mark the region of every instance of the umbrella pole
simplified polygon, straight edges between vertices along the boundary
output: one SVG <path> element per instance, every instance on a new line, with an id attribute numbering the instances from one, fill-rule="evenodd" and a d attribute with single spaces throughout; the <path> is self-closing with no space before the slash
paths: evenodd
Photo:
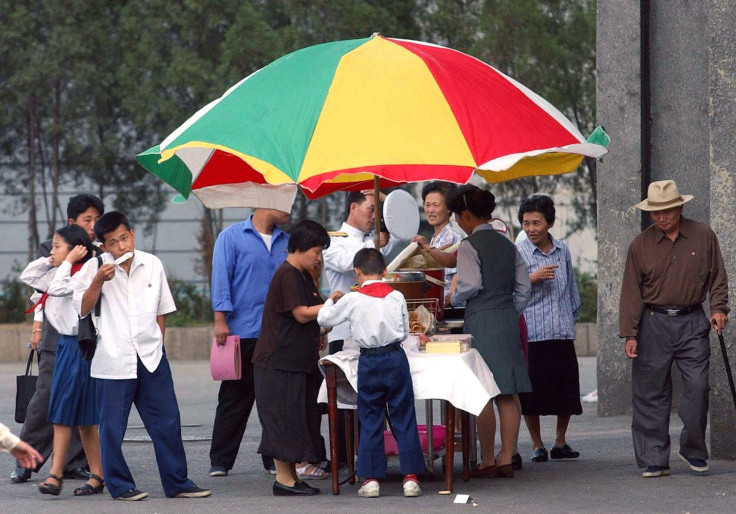
<path id="1" fill-rule="evenodd" d="M 732 375 L 729 359 L 727 353 L 724 337 L 722 333 L 717 333 L 721 349 L 725 367 L 730 388 L 735 407 L 736 409 L 736 389 L 734 385 L 734 381 Z M 713 323 L 715 326 L 715 321 Z"/>
<path id="2" fill-rule="evenodd" d="M 374 243 L 376 249 L 380 249 L 380 226 L 381 214 L 379 181 L 379 177 L 376 175 L 374 175 L 374 188 L 375 208 L 374 217 L 375 221 L 374 228 Z"/>

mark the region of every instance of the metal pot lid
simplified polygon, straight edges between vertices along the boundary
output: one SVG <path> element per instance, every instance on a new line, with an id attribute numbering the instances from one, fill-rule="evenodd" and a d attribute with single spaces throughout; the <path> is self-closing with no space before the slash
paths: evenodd
<path id="1" fill-rule="evenodd" d="M 401 240 L 410 240 L 418 233 L 420 222 L 419 208 L 415 199 L 412 195 L 403 190 L 398 189 L 391 192 L 384 201 L 383 206 L 383 213 L 384 221 L 391 237 Z"/>

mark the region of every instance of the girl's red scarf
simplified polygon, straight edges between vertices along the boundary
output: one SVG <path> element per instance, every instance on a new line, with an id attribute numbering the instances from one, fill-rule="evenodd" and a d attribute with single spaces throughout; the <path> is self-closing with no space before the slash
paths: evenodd
<path id="1" fill-rule="evenodd" d="M 26 311 L 25 310 L 26 315 L 31 313 L 39 306 L 44 306 L 47 299 L 49 295 L 47 292 L 44 292 L 39 300 Z M 70 275 L 73 275 L 83 267 L 83 263 L 76 263 L 72 265 Z"/>

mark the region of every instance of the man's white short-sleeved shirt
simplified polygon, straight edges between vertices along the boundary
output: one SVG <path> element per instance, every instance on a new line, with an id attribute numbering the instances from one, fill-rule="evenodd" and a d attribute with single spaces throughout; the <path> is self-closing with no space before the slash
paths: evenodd
<path id="1" fill-rule="evenodd" d="M 91 364 L 91 377 L 106 379 L 137 379 L 137 358 L 139 357 L 148 371 L 155 372 L 163 355 L 163 337 L 156 320 L 157 316 L 174 312 L 176 308 L 161 261 L 154 255 L 136 249 L 128 274 L 117 264 L 114 278 L 102 285 L 101 313 L 97 325 L 99 335 L 96 352 Z M 98 268 L 96 259 L 90 259 L 77 274 L 78 278 L 74 290 L 73 300 L 75 309 L 80 313 L 83 295 L 93 280 Z M 115 261 L 110 253 L 102 254 L 102 264 Z"/>

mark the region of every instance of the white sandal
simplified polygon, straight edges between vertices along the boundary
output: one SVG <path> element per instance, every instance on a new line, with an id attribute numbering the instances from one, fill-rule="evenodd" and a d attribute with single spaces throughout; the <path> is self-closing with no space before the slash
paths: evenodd
<path id="1" fill-rule="evenodd" d="M 322 469 L 310 464 L 306 464 L 308 465 L 296 467 L 296 471 L 299 479 L 306 480 L 320 480 L 328 478 L 329 474 Z"/>

